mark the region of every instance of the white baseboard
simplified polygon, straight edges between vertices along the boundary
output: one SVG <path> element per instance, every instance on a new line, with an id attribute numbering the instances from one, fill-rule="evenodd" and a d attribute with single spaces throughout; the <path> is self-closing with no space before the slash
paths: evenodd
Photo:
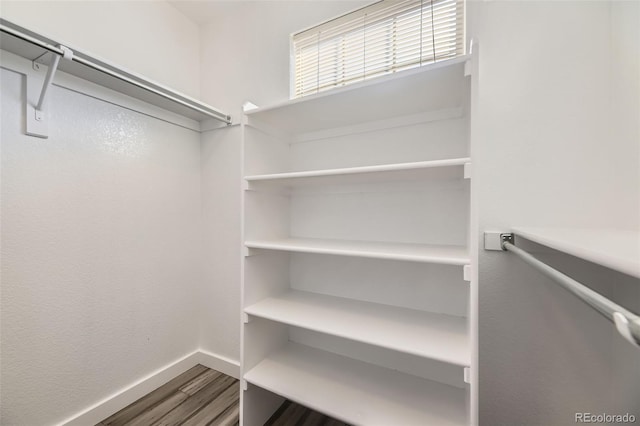
<path id="1" fill-rule="evenodd" d="M 197 350 L 152 373 L 99 402 L 76 414 L 63 421 L 58 425 L 71 426 L 80 426 L 93 425 L 115 413 L 177 376 L 198 364 L 211 368 L 236 378 L 240 377 L 240 366 L 238 361 L 213 353 Z"/>
<path id="2" fill-rule="evenodd" d="M 210 368 L 221 372 L 237 379 L 240 379 L 240 366 L 239 362 L 221 355 L 201 350 L 195 354 L 198 363 Z"/>

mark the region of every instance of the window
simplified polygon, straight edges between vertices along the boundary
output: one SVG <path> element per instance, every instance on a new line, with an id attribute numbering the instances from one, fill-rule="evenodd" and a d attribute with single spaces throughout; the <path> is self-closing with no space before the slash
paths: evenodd
<path id="1" fill-rule="evenodd" d="M 383 0 L 292 36 L 292 53 L 294 61 L 293 90 L 294 97 L 299 97 L 379 76 L 464 54 L 464 0 Z"/>

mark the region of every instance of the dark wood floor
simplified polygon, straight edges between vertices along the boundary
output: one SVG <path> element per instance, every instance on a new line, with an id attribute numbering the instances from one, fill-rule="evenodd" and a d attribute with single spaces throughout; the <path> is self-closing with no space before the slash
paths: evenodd
<path id="1" fill-rule="evenodd" d="M 280 407 L 267 422 L 264 426 L 348 426 L 347 424 L 300 405 L 291 401 L 287 400 Z"/>
<path id="2" fill-rule="evenodd" d="M 239 385 L 238 380 L 224 374 L 201 365 L 197 365 L 99 423 L 95 426 L 176 426 L 180 425 L 191 426 L 233 426 L 239 424 Z M 343 423 L 290 401 L 285 401 L 264 426 L 348 426 Z"/>
<path id="3" fill-rule="evenodd" d="M 224 374 L 200 365 L 198 365 L 173 379 L 125 408 L 99 423 L 100 426 L 170 426 L 184 425 L 188 426 L 205 425 L 228 426 L 237 425 L 239 420 L 239 385 L 238 380 Z"/>

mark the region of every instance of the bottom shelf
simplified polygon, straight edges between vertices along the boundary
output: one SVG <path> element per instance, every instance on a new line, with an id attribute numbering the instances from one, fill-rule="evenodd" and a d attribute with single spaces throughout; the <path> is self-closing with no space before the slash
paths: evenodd
<path id="1" fill-rule="evenodd" d="M 246 381 L 348 423 L 374 425 L 434 425 L 443 426 L 467 424 L 465 389 L 458 388 L 413 376 L 295 343 L 289 343 L 284 348 L 265 359 L 243 376 Z"/>

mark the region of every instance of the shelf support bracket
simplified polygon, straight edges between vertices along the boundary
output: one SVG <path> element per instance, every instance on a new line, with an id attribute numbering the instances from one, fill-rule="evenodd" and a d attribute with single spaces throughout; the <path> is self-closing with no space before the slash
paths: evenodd
<path id="1" fill-rule="evenodd" d="M 48 138 L 48 116 L 46 107 L 47 94 L 51 86 L 61 58 L 72 60 L 73 56 L 73 51 L 64 46 L 60 45 L 59 47 L 63 52 L 63 56 L 53 53 L 48 68 L 46 75 L 41 83 L 40 76 L 27 76 L 26 126 L 26 134 L 32 136 L 43 138 Z M 34 61 L 34 69 L 39 70 L 40 66 L 36 66 Z M 38 96 L 37 87 L 41 87 Z"/>
<path id="2" fill-rule="evenodd" d="M 466 281 L 470 282 L 471 280 L 471 265 L 464 265 L 463 268 L 463 280 Z"/>
<path id="3" fill-rule="evenodd" d="M 470 384 L 471 382 L 471 372 L 470 367 L 464 367 L 463 379 L 465 383 Z"/>
<path id="4" fill-rule="evenodd" d="M 256 256 L 262 254 L 262 251 L 259 249 L 254 248 L 250 248 L 245 246 L 244 248 L 243 246 L 242 252 L 244 257 L 251 257 Z"/>
<path id="5" fill-rule="evenodd" d="M 474 65 L 472 61 L 477 58 L 474 55 L 474 51 L 477 45 L 478 44 L 476 39 L 471 39 L 470 41 L 468 54 L 469 52 L 472 58 L 468 60 L 464 63 L 464 75 L 465 77 L 473 75 Z"/>
<path id="6" fill-rule="evenodd" d="M 471 179 L 472 175 L 472 163 L 465 163 L 463 167 L 463 171 L 464 179 Z"/>

